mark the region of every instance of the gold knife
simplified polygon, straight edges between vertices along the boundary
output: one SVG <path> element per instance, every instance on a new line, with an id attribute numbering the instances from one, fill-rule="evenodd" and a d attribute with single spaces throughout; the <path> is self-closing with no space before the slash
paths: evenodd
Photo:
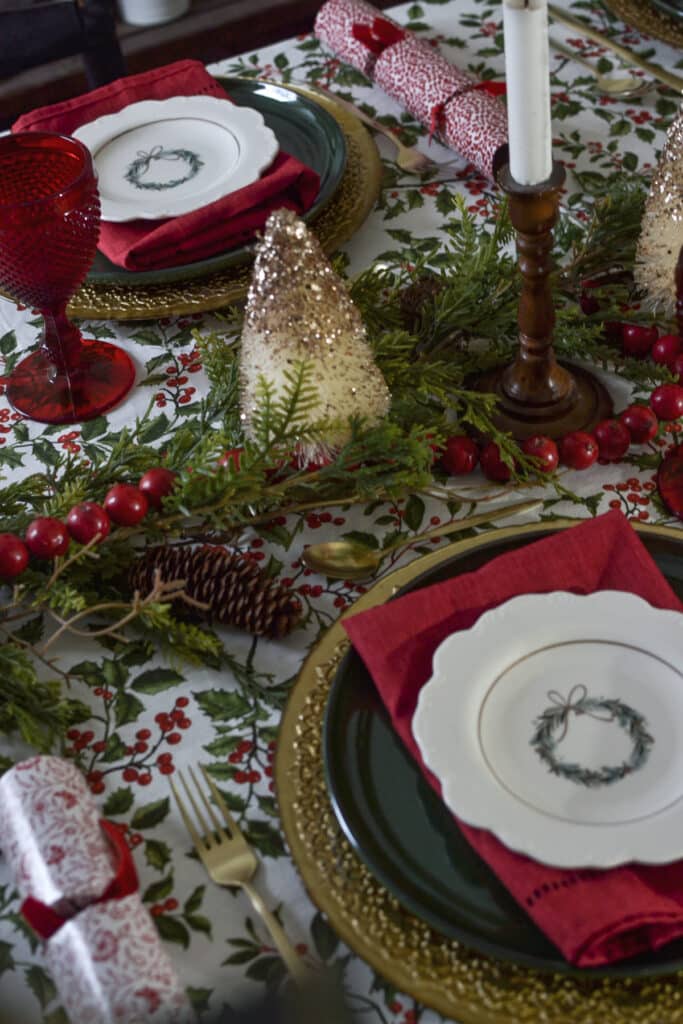
<path id="1" fill-rule="evenodd" d="M 628 49 L 594 29 L 590 25 L 567 14 L 550 3 L 548 9 L 551 18 L 572 28 L 593 41 L 609 49 L 618 55 L 624 61 L 645 71 L 652 77 L 669 86 L 680 93 L 683 92 L 683 78 L 643 59 Z"/>

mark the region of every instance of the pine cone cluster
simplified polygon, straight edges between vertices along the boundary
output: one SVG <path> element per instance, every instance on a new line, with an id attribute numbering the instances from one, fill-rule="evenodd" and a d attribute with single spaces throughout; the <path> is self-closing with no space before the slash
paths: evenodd
<path id="1" fill-rule="evenodd" d="M 214 622 L 241 628 L 255 635 L 281 638 L 288 634 L 300 620 L 302 612 L 301 604 L 293 592 L 267 576 L 257 564 L 244 556 L 219 546 L 164 545 L 151 548 L 133 564 L 130 575 L 130 586 L 144 597 L 153 589 L 157 569 L 163 582 L 182 580 L 188 597 L 208 605 L 207 611 L 201 613 Z M 173 611 L 188 611 L 187 604 L 177 600 Z"/>

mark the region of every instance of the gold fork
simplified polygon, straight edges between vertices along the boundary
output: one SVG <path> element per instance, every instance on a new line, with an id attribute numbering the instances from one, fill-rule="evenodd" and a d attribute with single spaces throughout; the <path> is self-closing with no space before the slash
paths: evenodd
<path id="1" fill-rule="evenodd" d="M 169 780 L 179 810 L 200 858 L 212 880 L 218 885 L 231 887 L 238 886 L 247 893 L 255 910 L 260 916 L 293 978 L 300 984 L 309 984 L 313 973 L 301 960 L 275 916 L 269 911 L 260 895 L 250 882 L 258 867 L 258 858 L 227 807 L 218 789 L 202 764 L 200 769 L 216 803 L 223 815 L 225 825 L 220 822 L 205 791 L 195 776 L 192 767 L 187 768 L 211 824 L 210 828 L 181 771 L 177 774 L 191 804 L 203 836 L 197 829 L 173 781 Z"/>

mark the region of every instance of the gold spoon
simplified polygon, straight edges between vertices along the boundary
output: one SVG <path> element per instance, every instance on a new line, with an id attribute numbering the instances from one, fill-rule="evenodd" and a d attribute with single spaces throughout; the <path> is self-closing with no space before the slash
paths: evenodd
<path id="1" fill-rule="evenodd" d="M 302 553 L 301 559 L 309 569 L 331 578 L 354 580 L 366 578 L 373 575 L 388 554 L 404 546 L 463 531 L 502 518 L 518 514 L 532 512 L 542 505 L 542 500 L 536 499 L 477 514 L 457 520 L 418 535 L 403 537 L 381 550 L 375 550 L 353 540 L 340 540 L 309 545 Z"/>
<path id="2" fill-rule="evenodd" d="M 654 86 L 654 80 L 646 81 L 634 74 L 625 74 L 620 77 L 613 77 L 600 73 L 594 65 L 575 52 L 551 38 L 550 44 L 554 50 L 575 62 L 585 67 L 592 73 L 594 86 L 598 91 L 610 96 L 628 99 L 643 95 L 650 91 Z"/>

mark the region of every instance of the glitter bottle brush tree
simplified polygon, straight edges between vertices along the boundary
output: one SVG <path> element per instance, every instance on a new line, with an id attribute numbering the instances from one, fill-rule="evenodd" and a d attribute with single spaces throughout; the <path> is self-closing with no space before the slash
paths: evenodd
<path id="1" fill-rule="evenodd" d="M 360 418 L 373 425 L 387 413 L 391 397 L 383 377 L 374 360 L 359 311 L 313 235 L 296 215 L 284 209 L 270 215 L 257 253 L 247 302 L 241 348 L 241 411 L 247 436 L 254 440 L 259 408 L 259 395 L 264 381 L 270 386 L 275 399 L 284 394 L 294 366 L 304 363 L 312 369 L 311 377 L 317 397 L 301 421 L 302 433 L 319 423 L 329 424 L 324 433 L 314 440 L 303 436 L 297 452 L 301 461 L 318 458 L 341 446 L 351 437 L 350 418 Z"/>
<path id="2" fill-rule="evenodd" d="M 653 177 L 644 213 L 636 257 L 635 277 L 638 284 L 645 289 L 649 303 L 658 314 L 674 319 L 676 296 L 675 270 L 683 242 L 683 111 L 675 120 L 669 130 L 659 163 Z"/>

